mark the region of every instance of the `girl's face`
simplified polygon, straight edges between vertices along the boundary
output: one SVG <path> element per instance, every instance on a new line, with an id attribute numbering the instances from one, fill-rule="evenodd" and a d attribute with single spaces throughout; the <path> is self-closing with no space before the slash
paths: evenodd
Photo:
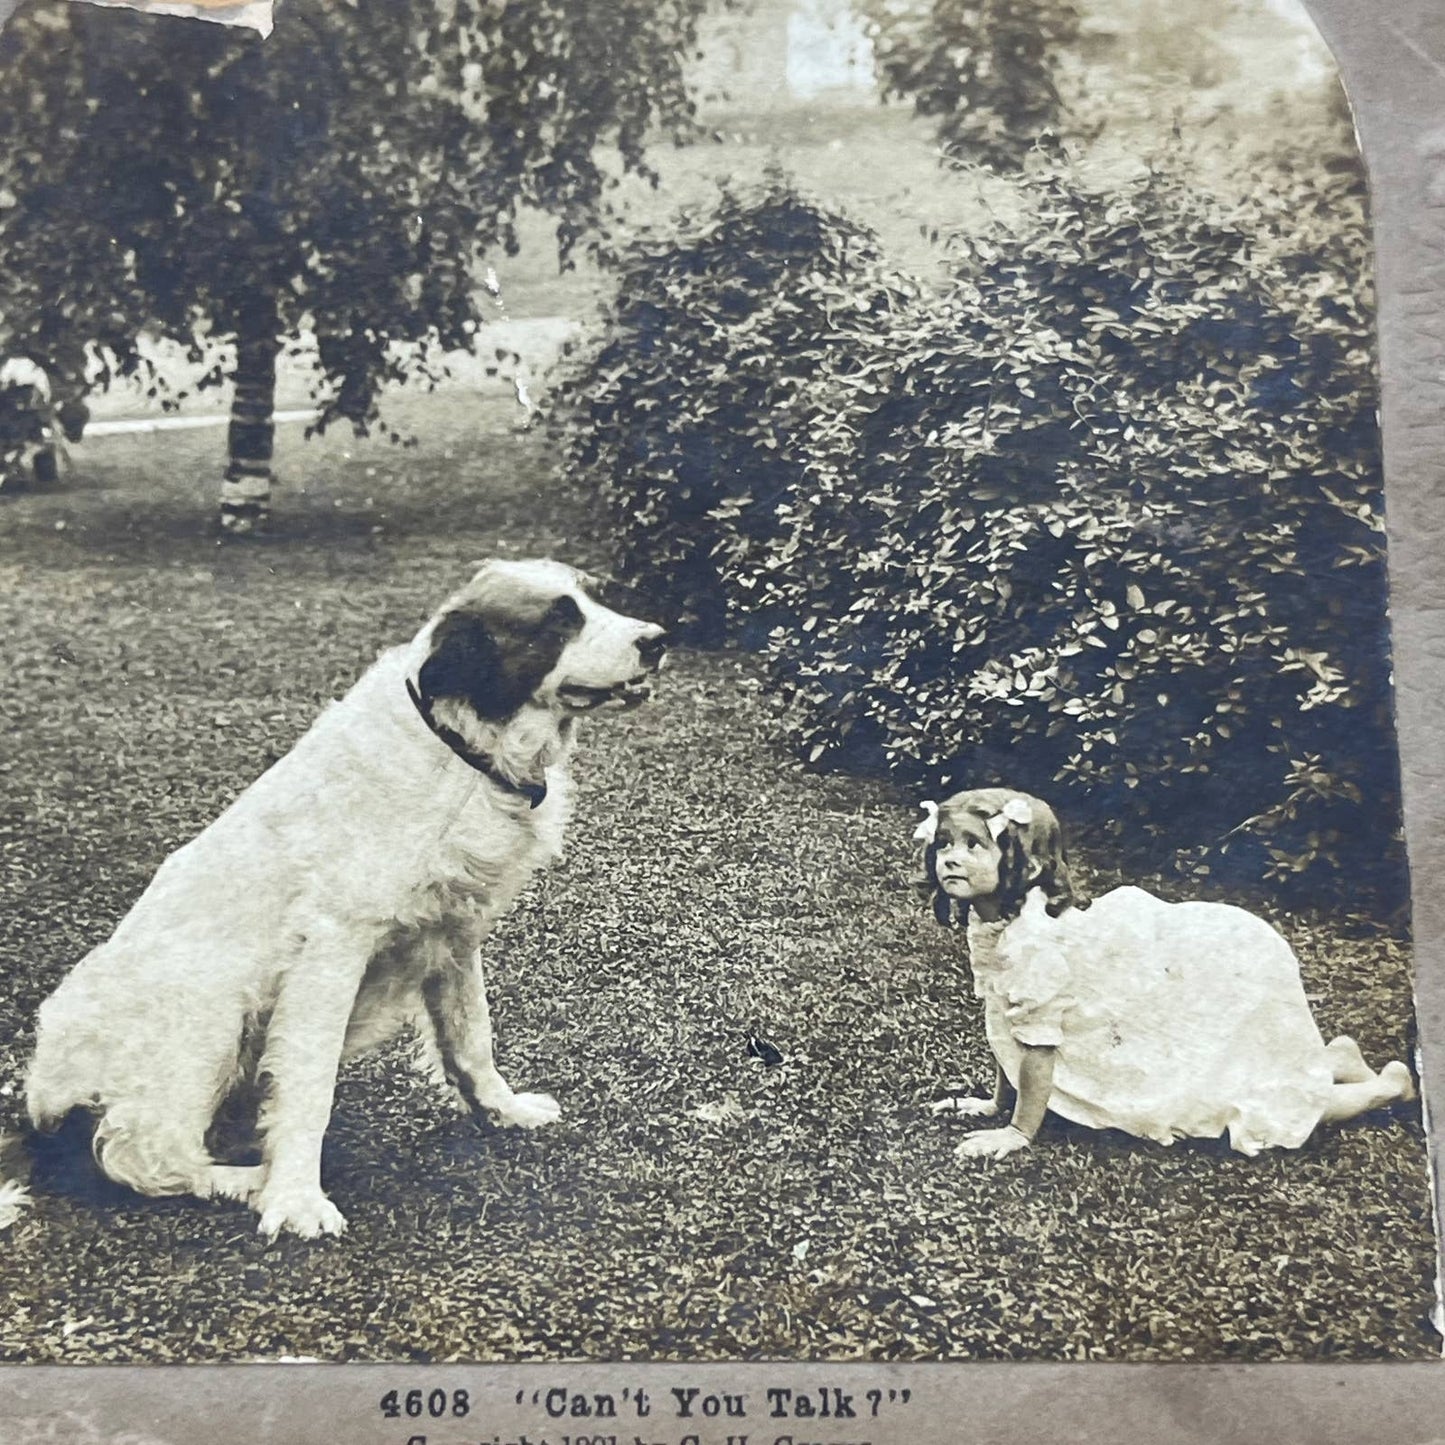
<path id="1" fill-rule="evenodd" d="M 970 813 L 957 816 L 940 815 L 934 839 L 936 849 L 934 866 L 938 883 L 945 893 L 960 900 L 971 900 L 988 897 L 998 891 L 1001 853 L 984 820 Z"/>

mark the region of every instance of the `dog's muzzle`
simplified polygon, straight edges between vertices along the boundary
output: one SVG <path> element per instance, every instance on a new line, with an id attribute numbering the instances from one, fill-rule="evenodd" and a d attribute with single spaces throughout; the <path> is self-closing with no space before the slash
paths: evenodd
<path id="1" fill-rule="evenodd" d="M 557 688 L 557 696 L 566 708 L 575 712 L 593 711 L 612 703 L 628 709 L 636 707 L 651 699 L 654 691 L 651 676 L 642 676 L 608 687 L 590 687 L 578 684 L 565 684 Z"/>
<path id="2" fill-rule="evenodd" d="M 643 671 L 624 681 L 605 687 L 571 683 L 559 686 L 556 694 L 564 706 L 575 712 L 592 711 L 612 703 L 624 708 L 633 708 L 651 699 L 654 694 L 653 679 L 665 663 L 666 635 L 659 632 L 655 635 L 638 638 L 635 645 Z"/>

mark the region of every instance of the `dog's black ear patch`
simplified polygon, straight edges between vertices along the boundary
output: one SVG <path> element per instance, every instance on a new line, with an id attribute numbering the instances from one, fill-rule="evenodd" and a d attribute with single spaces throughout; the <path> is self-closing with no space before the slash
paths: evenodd
<path id="1" fill-rule="evenodd" d="M 483 719 L 500 722 L 521 708 L 556 665 L 567 642 L 581 630 L 584 616 L 575 598 L 563 593 L 539 609 L 457 609 L 441 617 L 433 632 L 431 652 L 419 670 L 417 684 L 422 697 L 428 703 L 446 699 L 464 702 Z"/>
<path id="2" fill-rule="evenodd" d="M 561 594 L 552 601 L 542 620 L 542 627 L 556 632 L 560 639 L 559 648 L 581 631 L 584 623 L 584 616 L 578 601 L 570 594 Z"/>
<path id="3" fill-rule="evenodd" d="M 433 631 L 431 651 L 419 670 L 417 682 L 419 692 L 428 703 L 444 699 L 465 701 L 484 717 L 502 716 L 520 706 L 520 700 L 511 707 L 497 707 L 503 700 L 499 688 L 502 660 L 500 648 L 481 616 L 458 611 L 444 615 Z"/>

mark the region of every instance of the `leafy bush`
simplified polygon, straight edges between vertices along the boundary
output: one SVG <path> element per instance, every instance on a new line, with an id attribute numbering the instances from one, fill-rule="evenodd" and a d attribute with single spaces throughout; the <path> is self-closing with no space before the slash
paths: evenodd
<path id="1" fill-rule="evenodd" d="M 1024 183 L 1036 216 L 1021 235 L 1001 229 L 964 246 L 956 284 L 941 294 L 886 272 L 865 236 L 777 185 L 751 209 L 730 198 L 712 225 L 632 256 L 605 343 L 585 359 L 570 456 L 615 508 L 626 569 L 658 598 L 686 601 L 715 637 L 725 601 L 740 635 L 766 649 L 793 748 L 816 765 L 892 773 L 921 789 L 1007 779 L 1051 795 L 1074 816 L 1194 866 L 1273 880 L 1396 879 L 1397 788 L 1389 700 L 1380 479 L 1369 322 L 1358 278 L 1369 273 L 1362 195 L 1355 177 L 1297 171 L 1283 203 L 1211 201 L 1167 171 L 1100 195 L 1057 173 Z"/>
<path id="2" fill-rule="evenodd" d="M 861 355 L 870 344 L 871 316 L 887 308 L 875 243 L 861 228 L 806 203 L 778 176 L 748 201 L 726 191 L 710 216 L 683 215 L 678 232 L 663 238 L 645 235 L 619 257 L 619 287 L 598 343 L 582 355 L 552 398 L 552 417 L 571 467 L 594 483 L 620 520 L 618 564 L 627 575 L 644 579 L 654 598 L 699 640 L 717 641 L 722 635 L 729 598 L 714 551 L 722 527 L 731 539 L 767 540 L 776 529 L 775 505 L 801 483 L 809 455 L 794 432 L 809 421 L 809 388 L 825 352 L 848 338 Z"/>

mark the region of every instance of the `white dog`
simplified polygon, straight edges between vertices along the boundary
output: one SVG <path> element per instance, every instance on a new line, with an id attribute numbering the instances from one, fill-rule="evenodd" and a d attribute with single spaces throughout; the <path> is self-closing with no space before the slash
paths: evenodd
<path id="1" fill-rule="evenodd" d="M 264 1236 L 336 1234 L 346 1222 L 320 1188 L 320 1154 L 340 1062 L 415 1026 L 439 1071 L 472 1110 L 527 1129 L 555 1121 L 560 1108 L 547 1094 L 514 1094 L 495 1066 L 478 945 L 538 867 L 559 856 L 568 806 L 567 764 L 575 716 L 607 704 L 640 702 L 663 658 L 662 628 L 609 610 L 590 597 L 582 574 L 554 562 L 491 562 L 407 644 L 387 652 L 299 743 L 197 838 L 169 857 L 111 938 L 85 958 L 42 1006 L 26 1099 L 32 1125 L 50 1129 L 76 1107 L 96 1115 L 95 1154 L 108 1176 L 143 1193 L 235 1196 L 254 1204 Z M 203 1142 L 222 1099 L 252 1068 L 263 1089 L 261 1165 L 230 1168 L 213 1162 Z"/>

